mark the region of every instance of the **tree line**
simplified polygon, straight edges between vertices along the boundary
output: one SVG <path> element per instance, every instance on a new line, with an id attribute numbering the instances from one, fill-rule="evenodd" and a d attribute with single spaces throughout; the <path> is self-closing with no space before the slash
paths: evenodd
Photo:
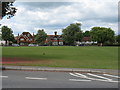
<path id="1" fill-rule="evenodd" d="M 62 38 L 64 42 L 64 45 L 68 45 L 71 46 L 75 45 L 76 40 L 77 41 L 82 42 L 83 37 L 90 37 L 93 42 L 96 42 L 97 40 L 97 44 L 102 46 L 103 45 L 120 45 L 120 35 L 115 35 L 115 33 L 111 28 L 101 27 L 94 27 L 90 29 L 92 30 L 83 32 L 81 29 L 81 23 L 74 23 L 72 24 L 71 24 L 65 28 L 63 29 L 62 30 Z M 5 40 L 7 46 L 7 42 L 9 42 L 16 43 L 16 42 L 12 29 L 6 26 L 2 26 L 1 31 L 1 35 L 0 35 L 1 37 L 0 38 L 4 40 Z M 47 36 L 47 35 L 44 30 L 43 28 L 42 30 L 38 30 L 37 34 L 35 36 L 35 40 L 37 44 L 39 44 L 43 45 L 45 40 L 46 40 Z"/>
<path id="2" fill-rule="evenodd" d="M 111 28 L 101 27 L 94 27 L 90 29 L 92 30 L 83 32 L 81 29 L 81 23 L 73 23 L 75 24 L 71 24 L 62 30 L 62 39 L 64 40 L 64 44 L 67 45 L 75 45 L 76 40 L 77 41 L 81 42 L 83 37 L 91 37 L 92 41 L 97 41 L 98 45 L 116 45 L 114 44 L 120 45 L 120 35 L 115 35 L 115 33 Z M 9 19 L 14 16 L 17 11 L 17 10 L 13 5 L 13 4 L 15 0 L 11 0 L 11 2 L 1 2 L 0 0 L 0 5 L 2 5 L 2 15 L 1 17 L 7 16 L 8 20 Z M 7 41 L 11 42 L 16 43 L 13 33 L 12 29 L 7 27 L 8 26 L 3 26 L 1 29 L 2 34 L 0 34 L 0 39 L 2 39 L 6 41 L 7 44 Z M 47 38 L 47 34 L 45 33 L 43 29 L 42 30 L 38 30 L 37 34 L 35 35 L 35 39 L 38 44 L 43 43 L 44 43 L 45 39 Z"/>
<path id="3" fill-rule="evenodd" d="M 114 31 L 110 28 L 102 27 L 94 27 L 90 29 L 92 30 L 83 32 L 81 29 L 81 24 L 79 23 L 73 23 L 75 24 L 71 24 L 64 29 L 62 31 L 62 36 L 64 41 L 66 45 L 74 45 L 74 42 L 77 41 L 81 42 L 84 36 L 85 37 L 91 37 L 91 40 L 94 42 L 98 41 L 97 42 L 97 44 L 102 46 L 103 45 L 120 45 L 120 35 L 118 35 L 116 36 Z"/>

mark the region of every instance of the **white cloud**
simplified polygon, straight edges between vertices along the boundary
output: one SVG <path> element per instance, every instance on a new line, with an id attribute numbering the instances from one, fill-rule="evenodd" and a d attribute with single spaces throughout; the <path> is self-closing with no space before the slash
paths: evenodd
<path id="1" fill-rule="evenodd" d="M 117 8 L 118 0 L 109 0 L 104 1 L 98 0 L 78 0 L 81 2 L 73 2 L 68 4 L 62 3 L 54 3 L 54 4 L 46 2 L 47 4 L 44 3 L 45 5 L 40 4 L 40 6 L 38 3 L 42 3 L 37 1 L 37 7 L 35 2 L 33 5 L 32 3 L 28 4 L 26 8 L 26 3 L 22 3 L 16 2 L 15 4 L 18 10 L 15 16 L 9 20 L 4 19 L 0 22 L 4 25 L 6 25 L 12 28 L 15 34 L 20 33 L 21 33 L 24 31 L 28 31 L 32 33 L 34 32 L 36 33 L 38 29 L 46 29 L 44 30 L 48 33 L 46 34 L 54 34 L 54 31 L 58 31 L 58 35 L 62 33 L 62 31 L 60 31 L 68 25 L 74 22 L 82 22 L 82 30 L 89 30 L 94 26 L 100 26 L 111 27 L 117 34 L 118 29 L 117 28 L 117 24 L 118 12 Z M 49 5 L 49 7 L 46 6 Z M 71 0 L 73 1 L 75 0 Z M 51 7 L 53 8 L 50 8 Z"/>

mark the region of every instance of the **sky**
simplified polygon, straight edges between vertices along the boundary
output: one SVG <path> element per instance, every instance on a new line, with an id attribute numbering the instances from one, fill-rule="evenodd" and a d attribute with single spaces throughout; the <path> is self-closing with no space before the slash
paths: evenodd
<path id="1" fill-rule="evenodd" d="M 62 34 L 62 30 L 72 23 L 74 23 L 78 22 L 82 24 L 81 28 L 83 32 L 88 31 L 90 31 L 92 27 L 96 27 L 97 26 L 111 28 L 115 31 L 115 34 L 118 34 L 118 2 L 119 0 L 78 0 L 60 0 L 56 1 L 52 0 L 47 0 L 43 2 L 43 0 L 29 0 L 29 2 L 24 0 L 23 1 L 17 0 L 14 2 L 14 6 L 18 9 L 16 15 L 10 19 L 6 19 L 6 17 L 3 18 L 0 22 L 1 23 L 3 27 L 5 25 L 12 29 L 14 34 L 17 35 L 22 33 L 23 32 L 37 33 L 37 30 L 42 29 L 49 35 L 53 35 L 56 30 L 59 35 Z"/>

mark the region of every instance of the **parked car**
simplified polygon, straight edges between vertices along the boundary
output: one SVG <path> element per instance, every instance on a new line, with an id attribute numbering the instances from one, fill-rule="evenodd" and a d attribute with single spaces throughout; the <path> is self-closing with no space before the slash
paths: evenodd
<path id="1" fill-rule="evenodd" d="M 37 44 L 30 44 L 27 46 L 40 46 Z"/>
<path id="2" fill-rule="evenodd" d="M 27 46 L 36 46 L 34 44 L 30 44 Z"/>
<path id="3" fill-rule="evenodd" d="M 35 46 L 40 46 L 37 44 L 35 44 Z"/>
<path id="4" fill-rule="evenodd" d="M 21 46 L 18 44 L 12 44 L 12 46 Z"/>
<path id="5" fill-rule="evenodd" d="M 1 66 L 0 65 L 0 70 L 5 70 L 5 67 Z"/>

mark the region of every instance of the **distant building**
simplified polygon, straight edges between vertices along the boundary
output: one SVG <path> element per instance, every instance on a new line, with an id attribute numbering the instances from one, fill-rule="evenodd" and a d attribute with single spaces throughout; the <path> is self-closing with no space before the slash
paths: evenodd
<path id="1" fill-rule="evenodd" d="M 34 37 L 34 33 L 32 36 L 29 32 L 23 32 L 20 36 L 19 33 L 17 37 L 15 37 L 15 40 L 17 40 L 17 43 L 22 46 L 26 46 L 31 43 L 35 43 Z"/>
<path id="2" fill-rule="evenodd" d="M 83 37 L 81 41 L 80 43 L 80 41 L 76 41 L 76 44 L 79 45 L 90 45 L 94 43 L 95 44 L 97 44 L 97 42 L 93 42 L 91 37 Z"/>
<path id="3" fill-rule="evenodd" d="M 57 32 L 53 32 L 56 34 L 54 35 L 47 35 L 47 37 L 45 41 L 45 44 L 48 45 L 55 45 L 53 46 L 59 45 L 63 45 L 62 35 L 61 37 L 61 35 L 57 35 Z"/>
<path id="4" fill-rule="evenodd" d="M 4 40 L 0 40 L 0 46 L 5 45 L 5 41 Z"/>
<path id="5" fill-rule="evenodd" d="M 16 43 L 22 46 L 27 46 L 28 44 L 35 43 L 35 39 L 34 34 L 32 35 L 28 32 L 23 32 L 20 36 L 19 33 L 17 37 L 15 37 L 15 40 L 18 42 Z M 61 35 L 57 35 L 57 32 L 55 32 L 55 35 L 47 35 L 47 37 L 45 41 L 44 40 L 45 45 L 55 45 L 53 46 L 58 45 L 63 45 L 62 35 L 61 37 Z"/>
<path id="6" fill-rule="evenodd" d="M 30 44 L 36 43 L 35 40 L 34 34 L 32 35 L 28 32 L 23 32 L 20 36 L 19 33 L 17 37 L 15 37 L 15 40 L 17 41 L 17 45 L 18 44 L 21 46 L 28 46 Z M 47 35 L 47 37 L 45 41 L 44 40 L 44 45 L 48 45 L 59 46 L 60 44 L 60 46 L 64 45 L 64 42 L 62 38 L 62 35 L 57 35 L 57 32 L 54 32 L 54 35 Z M 77 41 L 75 42 L 77 46 L 82 45 L 91 45 L 94 44 L 92 43 L 97 44 L 97 42 L 93 42 L 91 38 L 92 37 L 83 37 L 81 41 Z M 1 43 L 5 44 L 4 43 L 6 42 L 3 41 L 1 42 L 0 43 L 1 46 Z"/>

